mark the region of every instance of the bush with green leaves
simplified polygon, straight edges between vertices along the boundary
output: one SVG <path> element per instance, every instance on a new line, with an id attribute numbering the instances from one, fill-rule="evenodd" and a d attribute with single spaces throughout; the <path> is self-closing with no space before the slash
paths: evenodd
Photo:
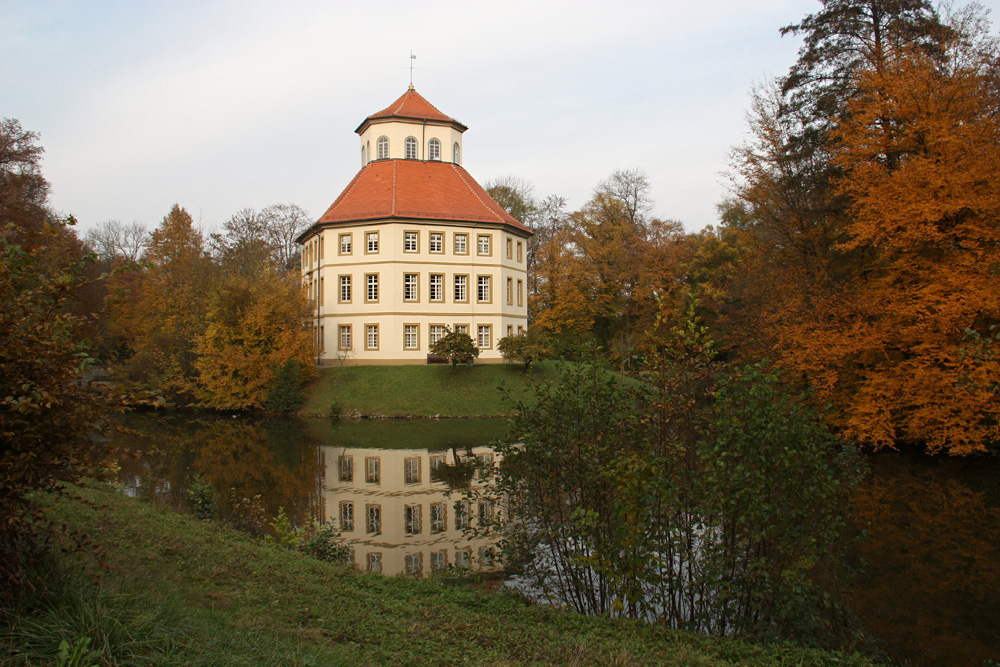
<path id="1" fill-rule="evenodd" d="M 268 390 L 265 402 L 266 410 L 273 412 L 289 412 L 298 408 L 304 400 L 305 396 L 302 388 L 304 380 L 299 363 L 293 359 L 289 359 L 276 371 L 274 379 Z"/>
<path id="2" fill-rule="evenodd" d="M 765 366 L 727 368 L 715 363 L 704 330 L 696 326 L 674 331 L 649 347 L 642 382 L 630 381 L 595 362 L 566 366 L 561 381 L 539 386 L 533 399 L 519 402 L 510 435 L 498 448 L 504 458 L 493 489 L 510 499 L 511 515 L 522 518 L 508 523 L 506 560 L 522 570 L 521 586 L 533 596 L 571 606 L 581 612 L 645 618 L 667 626 L 723 635 L 732 633 L 820 642 L 831 637 L 840 613 L 823 588 L 838 574 L 834 552 L 849 512 L 849 493 L 859 479 L 861 464 L 856 451 L 839 443 L 797 395 L 791 394 Z"/>
<path id="3" fill-rule="evenodd" d="M 462 332 L 454 332 L 447 328 L 444 336 L 430 346 L 430 352 L 450 362 L 454 369 L 458 363 L 471 359 L 478 358 L 480 351 L 471 337 Z"/>
<path id="4" fill-rule="evenodd" d="M 498 341 L 497 348 L 501 355 L 506 361 L 523 363 L 525 372 L 529 369 L 530 365 L 535 361 L 546 359 L 552 355 L 552 347 L 548 339 L 542 331 L 533 328 L 518 334 L 506 336 Z"/>
<path id="5" fill-rule="evenodd" d="M 351 551 L 341 537 L 340 533 L 332 523 L 314 523 L 304 534 L 299 546 L 298 550 L 322 561 L 334 563 L 346 563 L 351 561 Z"/>
<path id="6" fill-rule="evenodd" d="M 188 498 L 192 514 L 198 519 L 209 520 L 215 518 L 218 513 L 217 496 L 210 482 L 198 473 L 192 479 L 188 491 Z"/>

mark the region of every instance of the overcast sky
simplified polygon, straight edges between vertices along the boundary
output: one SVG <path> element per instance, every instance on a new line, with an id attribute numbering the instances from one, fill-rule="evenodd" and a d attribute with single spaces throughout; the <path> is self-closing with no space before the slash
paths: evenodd
<path id="1" fill-rule="evenodd" d="M 319 218 L 361 166 L 356 126 L 367 116 L 386 107 L 407 89 L 411 49 L 415 56 L 415 89 L 443 112 L 465 123 L 463 164 L 479 182 L 514 174 L 534 185 L 538 196 L 565 196 L 570 211 L 582 207 L 599 181 L 618 168 L 637 168 L 649 175 L 657 216 L 681 220 L 691 232 L 717 222 L 715 206 L 724 195 L 728 152 L 745 139 L 748 96 L 754 84 L 788 71 L 801 41 L 779 35 L 779 28 L 819 9 L 819 0 L 572 1 L 480 2 L 194 1 L 100 1 L 0 0 L 0 117 L 17 118 L 25 129 L 39 132 L 55 209 L 77 216 L 83 229 L 110 218 L 155 227 L 176 201 L 209 230 L 240 209 L 290 201 Z M 1000 0 L 981 3 L 994 10 Z"/>

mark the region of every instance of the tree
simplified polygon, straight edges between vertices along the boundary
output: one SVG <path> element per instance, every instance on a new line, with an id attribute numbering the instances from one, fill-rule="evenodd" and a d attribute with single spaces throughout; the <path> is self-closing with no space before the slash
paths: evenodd
<path id="1" fill-rule="evenodd" d="M 309 313 L 310 306 L 297 281 L 270 270 L 251 278 L 235 272 L 227 276 L 215 292 L 208 313 L 204 333 L 198 335 L 195 341 L 198 392 L 205 404 L 214 408 L 232 410 L 262 409 L 268 404 L 268 397 L 277 382 L 287 385 L 289 380 L 284 374 L 290 371 L 290 362 L 297 366 L 296 379 L 299 385 L 314 374 L 312 334 L 303 324 Z M 279 407 L 287 409 L 287 401 Z"/>
<path id="2" fill-rule="evenodd" d="M 462 332 L 454 332 L 446 327 L 444 336 L 429 347 L 432 353 L 450 362 L 454 371 L 458 363 L 469 359 L 478 358 L 479 350 L 470 336 Z"/>
<path id="3" fill-rule="evenodd" d="M 506 336 L 498 341 L 497 348 L 505 360 L 513 362 L 520 362 L 524 364 L 524 368 L 526 372 L 534 361 L 546 358 L 552 354 L 551 346 L 542 333 L 536 332 L 533 328 L 518 334 Z"/>
<path id="4" fill-rule="evenodd" d="M 189 397 L 192 393 L 192 380 L 195 374 L 195 339 L 204 329 L 215 269 L 204 251 L 203 239 L 186 210 L 175 204 L 152 234 L 143 260 L 147 265 L 140 271 L 123 274 L 110 283 L 111 333 L 124 349 L 119 380 L 137 383 L 140 388 L 162 391 L 172 397 Z"/>
<path id="5" fill-rule="evenodd" d="M 121 261 L 128 263 L 137 263 L 143 255 L 149 240 L 149 233 L 143 225 L 136 221 L 128 225 L 116 220 L 109 220 L 98 224 L 87 232 L 84 239 L 87 246 L 98 255 L 99 259 L 109 264 Z"/>
<path id="6" fill-rule="evenodd" d="M 87 374 L 93 362 L 81 340 L 82 318 L 71 313 L 73 293 L 83 282 L 83 265 L 78 263 L 54 270 L 37 259 L 47 251 L 39 237 L 32 252 L 0 238 L 0 425 L 0 588 L 18 587 L 26 583 L 26 560 L 33 545 L 40 537 L 46 525 L 35 491 L 66 493 L 66 483 L 73 483 L 85 476 L 102 476 L 101 468 L 110 454 L 109 425 L 110 398 L 101 386 L 87 383 Z M 60 232 L 55 227 L 44 234 L 58 244 Z"/>
<path id="7" fill-rule="evenodd" d="M 529 227 L 533 226 L 534 218 L 538 210 L 538 204 L 534 195 L 534 186 L 521 178 L 511 175 L 485 181 L 484 188 L 488 194 L 509 214 L 523 224 Z"/>
<path id="8" fill-rule="evenodd" d="M 264 223 L 265 236 L 270 246 L 273 260 L 278 268 L 284 270 L 294 269 L 296 264 L 299 250 L 295 239 L 313 223 L 308 212 L 294 204 L 280 203 L 266 207 L 261 213 Z"/>
<path id="9" fill-rule="evenodd" d="M 834 403 L 837 423 L 848 436 L 880 448 L 902 442 L 923 442 L 931 450 L 962 454 L 980 450 L 999 435 L 1000 410 L 988 379 L 1000 376 L 998 360 L 969 353 L 971 334 L 986 334 L 1000 323 L 1000 309 L 993 284 L 1000 256 L 1000 125 L 993 79 L 1000 57 L 995 43 L 961 28 L 978 23 L 964 14 L 943 54 L 929 55 L 915 48 L 885 67 L 859 73 L 856 85 L 859 93 L 849 104 L 832 132 L 834 164 L 844 172 L 837 188 L 851 203 L 845 250 L 868 249 L 864 280 L 853 281 L 840 298 L 828 300 L 826 317 L 801 321 L 784 329 L 779 351 L 786 366 L 809 376 L 821 399 Z"/>

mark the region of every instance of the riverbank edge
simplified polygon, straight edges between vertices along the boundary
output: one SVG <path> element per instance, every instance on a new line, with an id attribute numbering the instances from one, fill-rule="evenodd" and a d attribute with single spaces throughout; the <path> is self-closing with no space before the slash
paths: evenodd
<path id="1" fill-rule="evenodd" d="M 781 665 L 868 667 L 874 664 L 862 656 L 830 653 L 783 644 L 759 645 L 731 638 L 710 638 L 624 620 L 591 617 L 530 605 L 512 595 L 434 579 L 420 580 L 363 573 L 290 552 L 209 521 L 200 521 L 171 509 L 131 498 L 101 484 L 78 490 L 79 499 L 49 498 L 46 503 L 51 518 L 84 535 L 103 553 L 104 570 L 83 553 L 61 554 L 57 565 L 61 572 L 76 572 L 78 581 L 102 580 L 102 585 L 81 595 L 126 624 L 133 614 L 169 619 L 157 626 L 165 636 L 148 638 L 159 653 L 144 662 L 164 665 L 211 661 L 215 664 L 364 665 L 471 665 L 515 667 L 522 665 L 694 665 L 705 667 L 728 665 L 772 666 Z M 18 651 L 17 634 L 6 638 L 9 649 Z"/>

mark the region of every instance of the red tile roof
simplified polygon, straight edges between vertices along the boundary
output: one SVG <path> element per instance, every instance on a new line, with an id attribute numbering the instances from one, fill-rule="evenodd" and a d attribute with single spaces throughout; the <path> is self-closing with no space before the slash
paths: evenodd
<path id="1" fill-rule="evenodd" d="M 365 120 L 356 131 L 359 135 L 372 120 L 395 118 L 399 118 L 419 120 L 436 121 L 455 125 L 462 133 L 467 129 L 465 125 L 441 112 L 411 87 L 400 97 L 388 107 L 369 116 Z"/>
<path id="2" fill-rule="evenodd" d="M 503 224 L 530 234 L 531 230 L 511 216 L 460 166 L 447 162 L 392 159 L 369 162 L 355 177 L 337 199 L 319 219 L 317 224 L 396 218 L 442 221 L 481 222 Z M 300 238 L 309 236 L 308 230 Z"/>

